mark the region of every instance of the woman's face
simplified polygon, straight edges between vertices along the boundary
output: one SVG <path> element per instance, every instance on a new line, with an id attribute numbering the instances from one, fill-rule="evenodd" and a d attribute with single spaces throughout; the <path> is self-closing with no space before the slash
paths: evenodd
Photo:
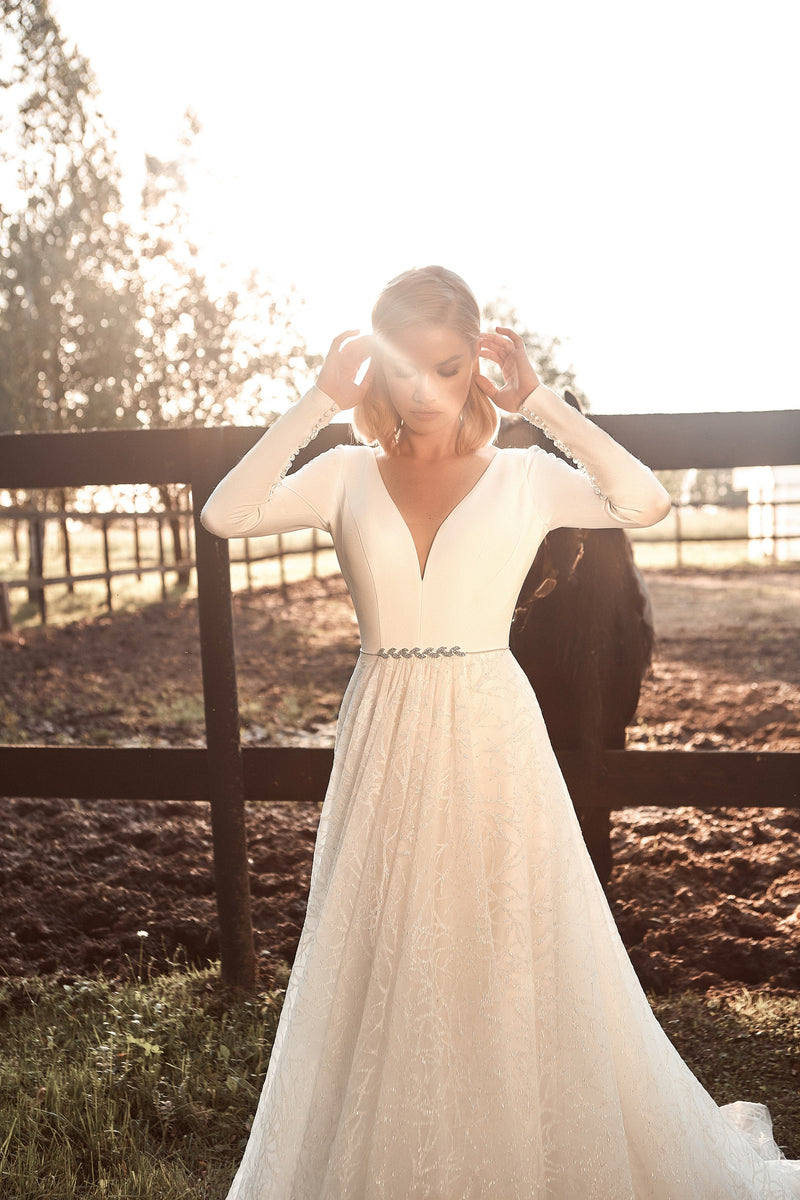
<path id="1" fill-rule="evenodd" d="M 443 432 L 457 424 L 468 395 L 474 371 L 478 369 L 477 355 L 469 342 L 453 330 L 442 327 L 417 327 L 405 331 L 389 340 L 381 339 L 383 366 L 391 403 L 406 427 L 415 433 Z"/>

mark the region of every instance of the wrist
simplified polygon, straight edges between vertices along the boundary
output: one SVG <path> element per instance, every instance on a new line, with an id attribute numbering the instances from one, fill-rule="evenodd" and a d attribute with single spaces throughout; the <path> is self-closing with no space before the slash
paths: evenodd
<path id="1" fill-rule="evenodd" d="M 325 382 L 320 377 L 312 386 L 312 391 L 316 393 L 327 400 L 329 405 L 335 405 L 340 412 L 344 410 L 349 406 L 340 397 L 334 394 L 334 390 L 329 385 L 325 387 Z"/>
<path id="2" fill-rule="evenodd" d="M 530 389 L 519 405 L 517 411 L 520 412 L 525 408 L 531 408 L 532 406 L 533 399 L 538 390 L 544 386 L 540 382 L 537 377 L 535 384 Z"/>

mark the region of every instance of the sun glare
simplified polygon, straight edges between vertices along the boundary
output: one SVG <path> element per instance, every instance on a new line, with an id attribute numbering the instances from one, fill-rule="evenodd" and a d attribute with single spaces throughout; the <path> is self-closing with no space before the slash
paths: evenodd
<path id="1" fill-rule="evenodd" d="M 322 352 L 340 329 L 368 324 L 369 307 L 385 281 L 405 268 L 437 261 L 463 274 L 483 304 L 505 289 L 528 327 L 559 338 L 595 411 L 779 407 L 797 404 L 796 385 L 778 393 L 753 385 L 752 372 L 764 349 L 771 379 L 794 379 L 793 350 L 800 252 L 798 184 L 791 153 L 800 88 L 793 60 L 800 14 L 787 0 L 760 11 L 757 26 L 742 9 L 678 0 L 669 17 L 626 0 L 599 7 L 572 3 L 533 9 L 522 0 L 501 3 L 491 21 L 477 4 L 431 6 L 412 0 L 402 19 L 388 24 L 367 0 L 348 0 L 336 9 L 309 2 L 261 6 L 233 0 L 222 23 L 210 5 L 119 0 L 112 22 L 105 0 L 53 0 L 64 31 L 79 42 L 95 69 L 129 174 L 135 180 L 144 151 L 168 155 L 184 108 L 193 106 L 203 126 L 191 202 L 209 261 L 224 261 L 244 276 L 255 266 L 306 298 L 300 326 L 312 348 Z M 148 87 L 141 87 L 140 63 L 147 62 Z"/>

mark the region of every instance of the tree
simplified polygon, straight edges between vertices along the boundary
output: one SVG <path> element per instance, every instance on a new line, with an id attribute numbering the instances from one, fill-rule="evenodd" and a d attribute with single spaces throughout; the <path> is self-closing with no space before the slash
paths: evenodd
<path id="1" fill-rule="evenodd" d="M 0 84 L 6 93 L 7 123 L 0 133 L 0 159 L 11 193 L 0 206 L 0 430 L 69 430 L 130 421 L 131 377 L 138 342 L 135 255 L 123 216 L 113 138 L 99 110 L 97 90 L 89 64 L 77 50 L 68 48 L 46 0 L 6 0 L 3 9 L 3 59 L 9 63 Z"/>
<path id="2" fill-rule="evenodd" d="M 96 85 L 87 59 L 66 44 L 47 0 L 3 0 L 1 35 L 5 124 L 0 129 L 0 430 L 65 430 L 122 425 L 206 424 L 228 419 L 253 419 L 267 401 L 271 411 L 298 394 L 298 382 L 318 361 L 292 331 L 290 298 L 277 296 L 254 275 L 243 290 L 210 288 L 190 233 L 185 197 L 193 141 L 200 127 L 189 113 L 177 157 L 167 162 L 148 157 L 141 219 L 133 231 L 123 211 L 113 135 L 102 117 Z M 30 576 L 43 575 L 41 523 L 34 520 L 30 538 Z M 165 488 L 161 496 L 167 510 L 178 508 L 180 489 Z M 184 557 L 177 514 L 172 526 L 177 561 Z M 43 603 L 40 589 L 31 596 Z"/>
<path id="3" fill-rule="evenodd" d="M 253 271 L 242 293 L 235 287 L 212 286 L 203 267 L 201 252 L 192 234 L 190 213 L 186 201 L 194 168 L 194 142 L 201 130 L 195 114 L 186 112 L 178 144 L 178 154 L 168 161 L 147 155 L 141 219 L 137 235 L 143 299 L 142 345 L 139 351 L 136 383 L 138 420 L 146 426 L 212 424 L 231 418 L 252 420 L 263 413 L 263 391 L 268 390 L 271 406 L 283 407 L 299 395 L 299 380 L 322 360 L 309 354 L 304 343 L 293 329 L 290 297 L 278 297 L 271 286 Z"/>
<path id="4" fill-rule="evenodd" d="M 0 80 L 5 96 L 6 123 L 0 131 L 0 164 L 9 193 L 0 206 L 0 430 L 69 430 L 126 421 L 132 393 L 129 382 L 138 340 L 134 258 L 127 229 L 124 224 L 112 135 L 99 111 L 96 86 L 87 60 L 67 47 L 46 0 L 4 0 L 1 36 L 5 73 Z M 43 576 L 43 521 L 34 517 L 29 524 L 29 578 Z M 28 598 L 43 608 L 43 588 L 33 584 Z M 32 507 L 44 508 L 47 494 L 30 496 Z"/>
<path id="5" fill-rule="evenodd" d="M 733 490 L 733 471 L 727 468 L 721 469 L 705 469 L 689 468 L 681 470 L 660 470 L 656 472 L 659 479 L 667 490 L 674 503 L 680 505 L 736 505 L 741 494 Z"/>
<path id="6" fill-rule="evenodd" d="M 590 405 L 584 392 L 575 384 L 575 373 L 572 367 L 563 370 L 555 362 L 555 352 L 562 343 L 558 337 L 544 337 L 522 326 L 516 307 L 503 296 L 484 305 L 482 316 L 484 323 L 493 328 L 497 325 L 514 329 L 522 338 L 531 361 L 542 383 L 561 393 L 569 389 L 579 401 L 584 412 L 589 411 Z"/>
<path id="7" fill-rule="evenodd" d="M 263 416 L 266 392 L 270 412 L 300 395 L 300 383 L 322 359 L 309 354 L 304 342 L 293 329 L 290 297 L 281 297 L 253 272 L 241 295 L 235 288 L 212 288 L 203 268 L 200 250 L 192 235 L 190 215 L 186 202 L 194 163 L 194 142 L 201 129 L 194 113 L 186 112 L 175 158 L 164 160 L 148 155 L 138 238 L 139 267 L 142 280 L 142 342 L 138 351 L 135 385 L 137 419 L 146 427 L 220 423 L 224 420 L 253 420 Z M 169 521 L 176 561 L 184 558 L 178 512 L 184 502 L 185 489 L 167 484 L 159 489 L 164 508 L 175 516 Z"/>

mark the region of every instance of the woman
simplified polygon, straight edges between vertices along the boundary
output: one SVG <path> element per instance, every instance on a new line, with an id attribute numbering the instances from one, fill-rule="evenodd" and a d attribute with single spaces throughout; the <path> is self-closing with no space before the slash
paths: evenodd
<path id="1" fill-rule="evenodd" d="M 509 328 L 481 335 L 477 302 L 459 276 L 434 266 L 399 276 L 384 290 L 373 311 L 373 336 L 342 335 L 333 342 L 315 388 L 276 423 L 215 490 L 202 513 L 205 525 L 220 537 L 251 536 L 312 526 L 330 531 L 357 614 L 363 648 L 340 710 L 334 768 L 319 826 L 306 920 L 252 1134 L 230 1194 L 231 1200 L 690 1200 L 739 1200 L 800 1195 L 798 1165 L 781 1160 L 762 1105 L 715 1106 L 660 1029 L 636 980 L 590 862 L 533 693 L 508 649 L 508 631 L 518 591 L 545 532 L 559 526 L 645 526 L 666 516 L 669 498 L 649 470 L 537 380 L 520 338 Z M 576 460 L 579 470 L 541 450 L 496 450 L 496 409 L 522 413 Z M 295 454 L 341 409 L 349 409 L 366 445 L 335 447 L 285 479 Z M 498 364 L 505 382 L 498 388 L 479 372 L 480 357 Z"/>

